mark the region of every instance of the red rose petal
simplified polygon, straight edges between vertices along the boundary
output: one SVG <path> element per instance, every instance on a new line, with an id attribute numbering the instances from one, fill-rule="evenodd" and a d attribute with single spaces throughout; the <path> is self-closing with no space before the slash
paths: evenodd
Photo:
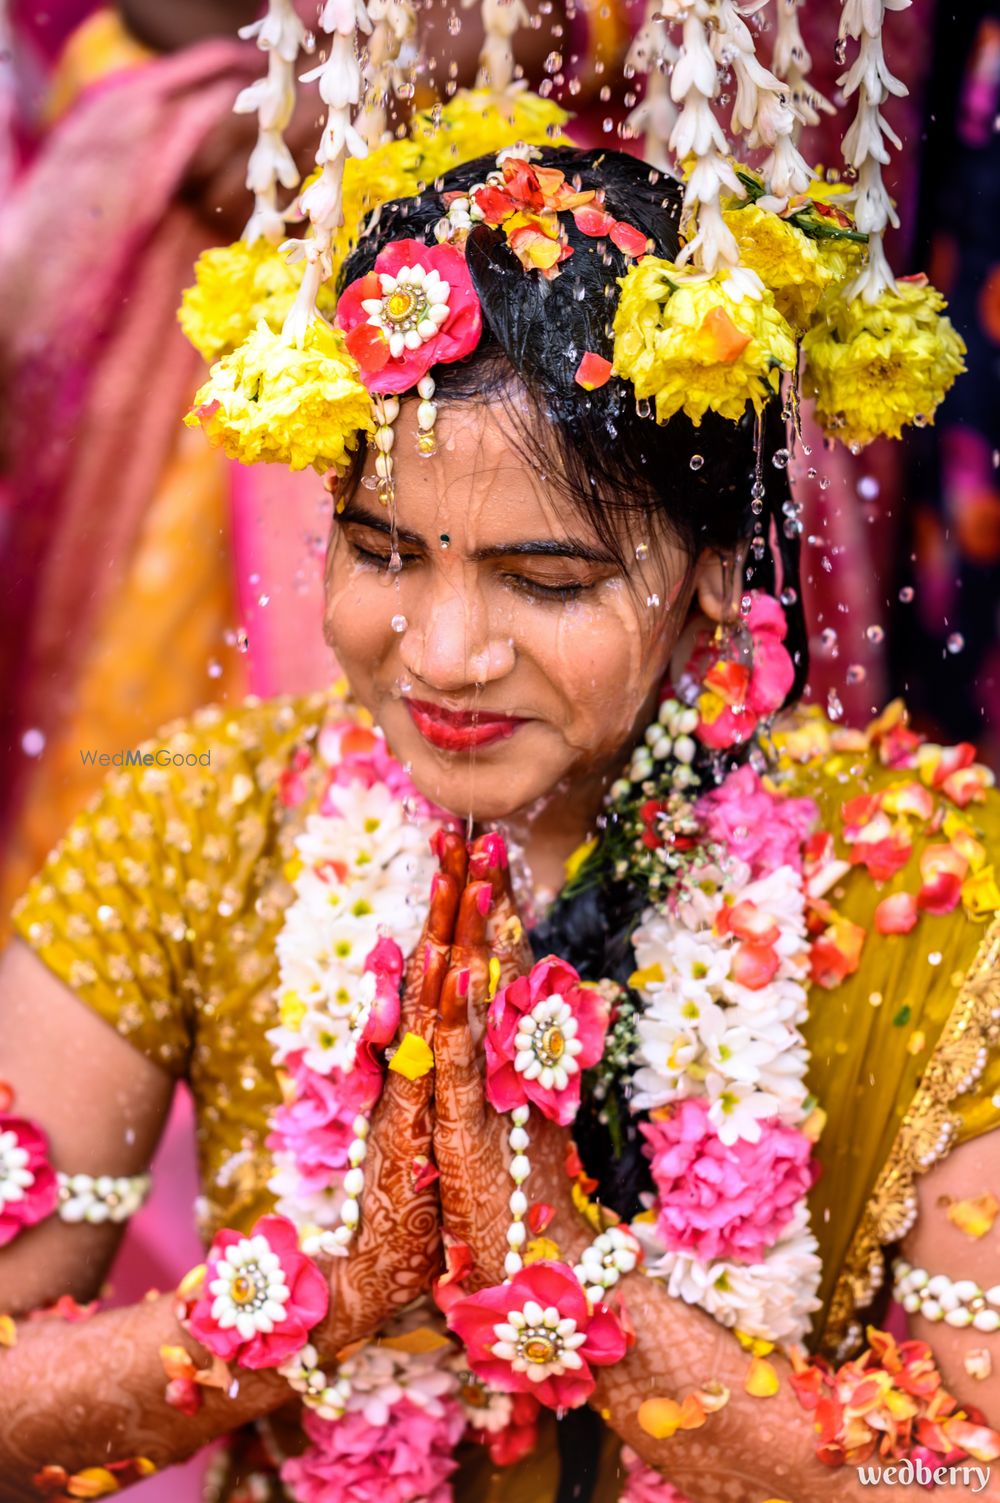
<path id="1" fill-rule="evenodd" d="M 575 374 L 575 382 L 589 392 L 606 384 L 612 373 L 612 362 L 592 352 L 586 352 L 582 358 Z"/>
<path id="2" fill-rule="evenodd" d="M 906 892 L 900 892 L 883 899 L 876 908 L 874 918 L 876 930 L 884 935 L 909 933 L 918 921 L 917 901 L 913 894 Z"/>
<path id="3" fill-rule="evenodd" d="M 573 213 L 574 222 L 581 233 L 593 237 L 609 236 L 617 222 L 614 217 L 595 204 L 589 204 L 578 208 Z"/>
<path id="4" fill-rule="evenodd" d="M 626 256 L 637 258 L 645 255 L 648 247 L 648 237 L 635 227 L 623 221 L 616 221 L 610 231 L 610 237 L 612 241 Z"/>
<path id="5" fill-rule="evenodd" d="M 345 334 L 345 344 L 364 375 L 373 375 L 384 369 L 390 358 L 389 344 L 383 332 L 374 326 L 363 322 Z"/>

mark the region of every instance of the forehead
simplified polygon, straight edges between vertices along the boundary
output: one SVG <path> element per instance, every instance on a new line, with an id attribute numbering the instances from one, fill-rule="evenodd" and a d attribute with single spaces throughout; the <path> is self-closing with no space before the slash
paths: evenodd
<path id="1" fill-rule="evenodd" d="M 425 536 L 446 533 L 456 545 L 485 546 L 505 539 L 569 537 L 597 541 L 587 517 L 571 503 L 558 484 L 559 460 L 552 440 L 550 466 L 527 438 L 527 429 L 500 406 L 476 402 L 441 404 L 435 427 L 438 452 L 425 458 L 416 451 L 416 403 L 406 401 L 395 424 L 396 438 L 392 452 L 398 526 Z M 365 476 L 373 474 L 374 456 L 368 453 Z"/>

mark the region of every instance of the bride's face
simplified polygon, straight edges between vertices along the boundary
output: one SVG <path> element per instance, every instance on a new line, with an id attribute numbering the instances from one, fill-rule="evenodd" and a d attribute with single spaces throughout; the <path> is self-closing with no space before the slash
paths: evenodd
<path id="1" fill-rule="evenodd" d="M 690 600 L 690 572 L 683 552 L 641 528 L 623 542 L 628 569 L 622 569 L 556 487 L 519 453 L 506 419 L 479 405 L 442 406 L 437 423 L 438 453 L 429 459 L 416 454 L 413 403 L 406 403 L 398 421 L 394 451 L 399 572 L 390 572 L 390 517 L 370 485 L 374 463 L 335 524 L 328 563 L 325 623 L 327 638 L 359 701 L 370 711 L 421 791 L 441 806 L 478 820 L 504 819 L 561 789 L 574 790 L 614 775 L 655 709 L 657 691 Z"/>

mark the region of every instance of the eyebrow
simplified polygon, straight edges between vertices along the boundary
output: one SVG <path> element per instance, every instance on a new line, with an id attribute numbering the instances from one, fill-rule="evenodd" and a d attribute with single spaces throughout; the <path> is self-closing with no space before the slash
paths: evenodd
<path id="1" fill-rule="evenodd" d="M 613 564 L 617 562 L 610 552 L 580 540 L 571 538 L 547 538 L 495 544 L 475 550 L 471 556 L 473 561 L 484 561 L 500 557 L 539 555 L 551 557 L 573 558 L 596 564 Z M 341 523 L 356 523 L 388 536 L 392 536 L 393 528 L 386 517 L 374 515 L 352 501 L 339 517 Z M 395 531 L 398 541 L 426 550 L 427 544 L 420 535 L 398 526 Z"/>

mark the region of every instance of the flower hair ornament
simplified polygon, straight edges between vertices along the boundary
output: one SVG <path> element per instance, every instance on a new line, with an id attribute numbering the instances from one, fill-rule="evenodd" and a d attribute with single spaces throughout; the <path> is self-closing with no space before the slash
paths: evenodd
<path id="1" fill-rule="evenodd" d="M 483 318 L 462 254 L 478 224 L 499 232 L 527 275 L 549 280 L 574 272 L 566 225 L 626 258 L 606 348 L 579 352 L 580 399 L 613 379 L 631 384 L 639 409 L 661 424 L 680 411 L 698 426 L 707 411 L 740 421 L 750 404 L 758 416 L 785 385 L 795 417 L 800 384 L 826 434 L 854 447 L 928 421 L 963 366 L 964 345 L 943 313 L 944 301 L 923 277 L 895 279 L 885 258 L 884 233 L 897 215 L 880 176 L 894 138 L 880 111 L 888 96 L 906 92 L 884 63 L 882 22 L 909 0 L 843 0 L 839 46 L 858 51 L 838 83 L 857 113 L 844 136 L 845 181 L 820 179 L 797 147 L 798 128 L 832 107 L 808 86 L 809 58 L 782 23 L 769 68 L 745 18 L 760 6 L 732 0 L 661 0 L 659 43 L 639 46 L 635 57 L 650 70 L 651 104 L 639 110 L 649 156 L 672 159 L 684 183 L 679 250 L 673 260 L 661 256 L 638 228 L 617 217 L 602 188 L 581 189 L 536 148 L 565 143 L 566 114 L 556 104 L 512 87 L 511 34 L 519 19 L 483 3 L 487 42 L 481 61 L 482 86 L 414 118 L 401 138 L 385 132 L 385 92 L 412 48 L 414 16 L 403 6 L 390 23 L 389 8 L 353 0 L 325 0 L 320 13 L 321 62 L 302 81 L 315 82 L 328 112 L 312 175 L 283 210 L 277 189 L 296 187 L 297 174 L 281 135 L 294 99 L 294 58 L 308 40 L 288 0 L 270 0 L 266 19 L 246 32 L 268 56 L 268 77 L 241 95 L 236 108 L 259 111 L 260 133 L 248 173 L 256 208 L 240 243 L 203 253 L 180 313 L 185 332 L 214 365 L 187 418 L 234 459 L 345 473 L 364 435 L 373 436 L 379 494 L 391 498 L 393 429 L 401 397 L 416 397 L 419 452 L 434 453 L 434 368 L 473 353 Z M 344 258 L 390 201 L 429 193 L 442 199 L 433 244 L 405 238 L 383 246 L 373 273 L 336 291 Z M 496 150 L 498 140 L 508 142 L 483 182 L 460 192 L 437 188 L 448 167 Z M 719 114 L 727 69 L 737 84 L 728 121 Z M 656 86 L 661 54 L 670 60 L 669 101 Z M 284 223 L 308 220 L 304 236 L 282 242 Z"/>

